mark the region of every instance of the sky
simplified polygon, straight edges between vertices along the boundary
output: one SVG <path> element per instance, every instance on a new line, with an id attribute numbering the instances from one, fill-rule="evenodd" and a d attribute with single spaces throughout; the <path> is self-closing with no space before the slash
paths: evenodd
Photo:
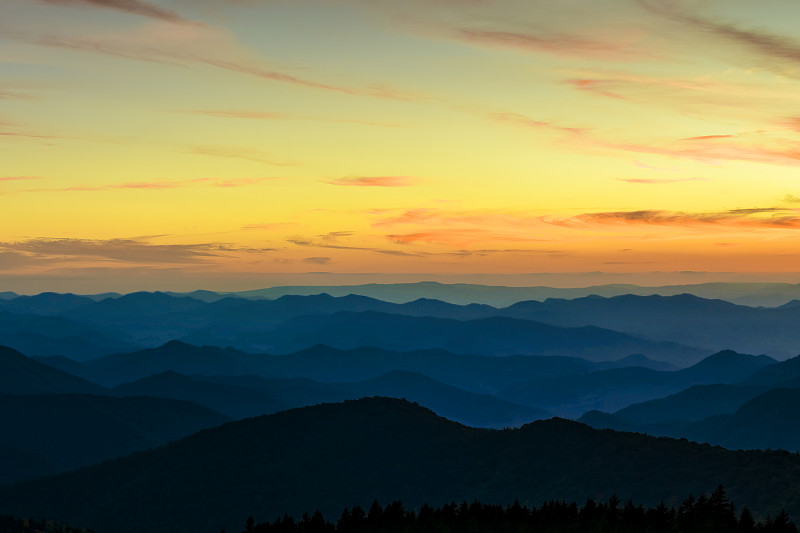
<path id="1" fill-rule="evenodd" d="M 242 290 L 282 284 L 327 284 L 434 280 L 565 286 L 602 282 L 651 284 L 716 281 L 800 281 L 800 40 L 796 31 L 800 3 L 788 0 L 133 0 L 1 0 L 0 5 L 0 290 L 78 292 L 180 289 Z"/>

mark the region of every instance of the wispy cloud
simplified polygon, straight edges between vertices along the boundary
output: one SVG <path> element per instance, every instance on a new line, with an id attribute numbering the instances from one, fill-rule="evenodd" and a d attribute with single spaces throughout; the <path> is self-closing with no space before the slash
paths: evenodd
<path id="1" fill-rule="evenodd" d="M 578 224 L 638 224 L 687 227 L 700 226 L 713 226 L 737 228 L 766 229 L 800 229 L 800 211 L 776 207 L 768 208 L 742 208 L 716 212 L 691 213 L 654 210 L 621 211 L 588 213 L 565 219 L 550 221 L 556 224 L 571 226 Z"/>
<path id="2" fill-rule="evenodd" d="M 348 176 L 331 180 L 327 182 L 332 185 L 345 186 L 374 187 L 405 187 L 414 185 L 414 179 L 408 176 Z"/>
<path id="3" fill-rule="evenodd" d="M 664 17 L 712 35 L 721 37 L 729 41 L 740 45 L 744 48 L 764 58 L 794 64 L 800 63 L 800 43 L 795 39 L 762 31 L 743 28 L 731 23 L 720 22 L 694 14 L 685 9 L 681 9 L 679 3 L 656 0 L 636 0 L 642 5 L 652 12 Z"/>
<path id="4" fill-rule="evenodd" d="M 609 80 L 581 78 L 566 79 L 565 82 L 574 88 L 581 91 L 595 93 L 607 97 L 615 99 L 627 99 L 626 97 L 613 91 L 612 87 L 614 83 Z"/>
<path id="5" fill-rule="evenodd" d="M 615 61 L 627 61 L 645 56 L 640 49 L 636 49 L 635 42 L 616 42 L 587 38 L 581 35 L 565 33 L 536 34 L 507 31 L 494 31 L 471 29 L 458 29 L 458 36 L 464 40 L 474 43 L 508 47 L 565 56 L 574 56 L 594 58 Z"/>
<path id="6" fill-rule="evenodd" d="M 29 254 L 36 256 L 56 257 L 61 259 L 74 258 L 96 258 L 138 263 L 184 263 L 200 261 L 215 256 L 226 248 L 218 244 L 160 245 L 133 239 L 116 239 L 100 240 L 64 238 L 62 239 L 33 239 L 16 242 L 0 242 L 0 250 Z"/>
<path id="7" fill-rule="evenodd" d="M 540 243 L 546 240 L 530 235 L 523 231 L 515 231 L 512 227 L 504 230 L 496 230 L 476 228 L 434 228 L 426 231 L 397 234 L 389 234 L 385 236 L 390 241 L 398 244 L 427 243 L 458 247 L 468 247 L 483 243 L 505 242 L 518 243 Z"/>
<path id="8" fill-rule="evenodd" d="M 588 128 L 577 127 L 560 125 L 551 121 L 533 119 L 522 114 L 506 112 L 494 112 L 487 114 L 489 118 L 496 121 L 510 123 L 525 127 L 540 129 L 551 129 L 567 133 L 578 134 L 584 133 Z"/>
<path id="9" fill-rule="evenodd" d="M 387 228 L 402 230 L 389 232 L 383 237 L 397 244 L 428 243 L 460 248 L 472 248 L 501 242 L 522 243 L 538 246 L 543 242 L 550 242 L 550 238 L 542 238 L 540 230 L 543 226 L 539 217 L 481 211 L 452 212 L 436 209 L 423 208 L 406 210 L 396 213 L 379 213 L 380 218 L 373 221 L 372 226 L 378 229 Z"/>
<path id="10" fill-rule="evenodd" d="M 287 242 L 301 247 L 322 248 L 328 249 L 358 251 L 363 251 L 387 255 L 392 255 L 414 257 L 419 257 L 426 254 L 389 249 L 378 247 L 345 245 L 337 242 L 338 237 L 351 235 L 351 232 L 332 232 L 313 238 L 298 236 L 288 238 Z"/>
<path id="11" fill-rule="evenodd" d="M 105 261 L 117 261 L 125 263 L 152 264 L 176 264 L 201 263 L 230 256 L 237 253 L 260 253 L 276 251 L 274 248 L 254 248 L 214 242 L 186 244 L 155 244 L 144 238 L 85 239 L 73 238 L 35 238 L 18 241 L 0 242 L 0 254 L 22 254 L 30 260 L 47 261 L 53 263 L 64 262 Z"/>
<path id="12" fill-rule="evenodd" d="M 685 138 L 681 140 L 688 141 L 701 141 L 717 139 L 722 139 L 733 138 L 736 136 L 732 135 L 725 134 L 723 135 L 707 135 L 691 137 Z"/>
<path id="13" fill-rule="evenodd" d="M 307 257 L 303 259 L 303 262 L 308 263 L 320 265 L 326 265 L 332 262 L 332 258 L 328 257 Z"/>
<path id="14" fill-rule="evenodd" d="M 111 9 L 142 16 L 152 18 L 171 23 L 184 23 L 188 21 L 175 12 L 160 7 L 152 3 L 141 0 L 38 0 L 39 2 L 54 5 L 66 5 L 87 6 Z"/>
<path id="15" fill-rule="evenodd" d="M 65 33 L 52 33 L 33 36 L 21 31 L 10 31 L 4 27 L 3 33 L 16 39 L 45 46 L 108 55 L 123 58 L 180 66 L 199 64 L 264 80 L 356 96 L 365 96 L 383 99 L 406 101 L 428 99 L 424 96 L 396 89 L 380 84 L 371 84 L 353 87 L 335 83 L 328 83 L 291 74 L 285 70 L 296 67 L 283 66 L 283 70 L 265 67 L 266 63 L 252 51 L 241 46 L 226 32 L 218 28 L 199 24 L 186 24 L 177 26 L 159 21 L 123 34 L 112 34 L 101 36 L 70 35 Z"/>
<path id="16" fill-rule="evenodd" d="M 243 230 L 270 230 L 283 229 L 297 224 L 289 222 L 277 222 L 275 223 L 259 223 L 249 224 L 240 228 Z"/>
<path id="17" fill-rule="evenodd" d="M 199 178 L 180 180 L 161 180 L 129 182 L 118 184 L 91 184 L 77 185 L 55 188 L 42 188 L 21 190 L 16 192 L 34 193 L 39 192 L 86 192 L 133 189 L 146 190 L 162 190 L 200 186 L 228 188 L 233 187 L 241 187 L 255 185 L 280 179 L 276 177 L 254 177 L 252 178 Z"/>
<path id="18" fill-rule="evenodd" d="M 219 157 L 240 159 L 267 164 L 274 166 L 280 166 L 284 167 L 297 165 L 297 163 L 291 161 L 278 159 L 274 158 L 258 149 L 249 147 L 231 147 L 209 146 L 188 147 L 187 152 L 193 154 Z"/>
<path id="19" fill-rule="evenodd" d="M 721 161 L 743 161 L 792 166 L 800 164 L 800 146 L 793 142 L 786 140 L 773 139 L 767 136 L 761 137 L 754 135 L 748 138 L 737 136 L 713 136 L 661 141 L 654 141 L 649 144 L 619 141 L 609 141 L 604 139 L 587 137 L 583 139 L 587 146 L 638 153 L 645 153 L 692 159 L 701 163 L 712 164 Z"/>
<path id="20" fill-rule="evenodd" d="M 691 178 L 679 178 L 671 179 L 667 178 L 663 179 L 653 178 L 617 178 L 617 181 L 621 181 L 634 184 L 666 184 L 697 181 L 708 181 L 708 178 L 703 178 L 693 177 Z"/>
<path id="21" fill-rule="evenodd" d="M 43 179 L 39 176 L 0 176 L 0 181 L 25 181 Z"/>
<path id="22" fill-rule="evenodd" d="M 279 112 L 270 112 L 239 110 L 191 110 L 181 112 L 192 114 L 222 118 L 254 120 L 303 120 L 336 123 L 362 125 L 366 126 L 399 128 L 404 126 L 393 123 L 336 118 L 329 118 L 290 114 Z"/>

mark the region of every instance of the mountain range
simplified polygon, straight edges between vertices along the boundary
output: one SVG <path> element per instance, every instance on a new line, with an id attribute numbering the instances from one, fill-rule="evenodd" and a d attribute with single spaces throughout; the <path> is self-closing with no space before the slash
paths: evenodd
<path id="1" fill-rule="evenodd" d="M 777 514 L 781 507 L 796 515 L 800 510 L 795 481 L 800 473 L 800 458 L 792 453 L 764 451 L 738 452 L 683 441 L 598 430 L 562 419 L 535 422 L 514 430 L 493 431 L 470 428 L 443 419 L 414 404 L 395 399 L 375 398 L 337 404 L 324 404 L 231 423 L 200 432 L 164 447 L 46 479 L 0 488 L 0 511 L 42 516 L 103 531 L 173 533 L 240 528 L 242 516 L 268 521 L 287 513 L 295 516 L 318 509 L 328 516 L 337 516 L 345 506 L 359 505 L 367 509 L 373 500 L 386 502 L 399 499 L 409 506 L 478 500 L 487 503 L 538 503 L 552 499 L 583 501 L 588 497 L 606 498 L 615 493 L 622 501 L 632 498 L 641 503 L 677 505 L 686 494 L 708 492 L 723 483 L 732 498 L 761 516 Z"/>

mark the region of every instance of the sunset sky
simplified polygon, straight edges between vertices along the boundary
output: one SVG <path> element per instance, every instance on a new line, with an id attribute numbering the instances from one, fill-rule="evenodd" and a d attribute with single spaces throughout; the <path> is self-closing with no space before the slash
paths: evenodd
<path id="1" fill-rule="evenodd" d="M 434 280 L 556 285 L 629 281 L 642 284 L 722 280 L 800 281 L 800 3 L 789 0 L 159 0 L 0 0 L 0 289 L 22 292 L 187 289 L 236 290 L 291 283 L 345 283 Z"/>

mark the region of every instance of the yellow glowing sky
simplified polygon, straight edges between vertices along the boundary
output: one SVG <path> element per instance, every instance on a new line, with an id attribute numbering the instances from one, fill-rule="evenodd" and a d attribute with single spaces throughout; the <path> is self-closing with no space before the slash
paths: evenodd
<path id="1" fill-rule="evenodd" d="M 795 38 L 800 5 L 792 0 L 403 0 L 2 0 L 0 7 L 0 290 L 153 289 L 202 284 L 216 290 L 252 288 L 308 272 L 327 272 L 339 282 L 446 279 L 542 273 L 599 273 L 644 283 L 665 280 L 663 273 L 705 272 L 703 279 L 800 280 L 800 39 Z"/>

